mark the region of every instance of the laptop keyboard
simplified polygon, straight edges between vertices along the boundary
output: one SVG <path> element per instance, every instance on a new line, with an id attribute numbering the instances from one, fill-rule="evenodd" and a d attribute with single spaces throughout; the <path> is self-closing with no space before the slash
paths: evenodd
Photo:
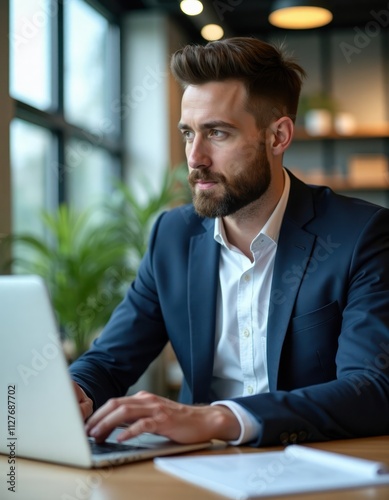
<path id="1" fill-rule="evenodd" d="M 115 452 L 132 451 L 146 449 L 145 447 L 118 443 L 105 442 L 101 443 L 97 443 L 93 440 L 89 440 L 89 444 L 91 448 L 92 454 L 96 455 L 110 453 Z"/>

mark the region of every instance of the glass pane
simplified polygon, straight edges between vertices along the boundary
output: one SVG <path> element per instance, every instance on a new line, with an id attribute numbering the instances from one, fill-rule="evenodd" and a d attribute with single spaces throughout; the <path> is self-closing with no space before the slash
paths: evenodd
<path id="1" fill-rule="evenodd" d="M 108 78 L 113 78 L 108 69 L 106 53 L 109 35 L 109 23 L 105 18 L 82 0 L 69 0 L 64 4 L 65 26 L 65 72 L 64 79 L 65 115 L 68 120 L 79 126 L 103 132 L 103 127 L 107 127 L 107 92 L 109 88 Z"/>
<path id="2" fill-rule="evenodd" d="M 53 138 L 51 133 L 45 129 L 14 118 L 11 124 L 11 172 L 13 233 L 28 232 L 40 237 L 44 235 L 43 225 L 40 216 L 41 209 L 48 209 L 52 204 L 53 190 L 50 186 L 54 173 L 49 170 L 49 166 L 52 162 L 52 152 Z"/>
<path id="3" fill-rule="evenodd" d="M 51 77 L 50 47 L 51 31 L 51 20 L 55 13 L 54 2 L 51 6 L 51 0 L 10 0 L 10 92 L 13 97 L 41 109 L 47 109 L 52 106 Z"/>
<path id="4" fill-rule="evenodd" d="M 95 147 L 91 144 L 85 141 L 73 139 L 68 144 L 65 149 L 67 198 L 69 205 L 79 211 L 83 210 L 93 205 L 98 205 L 111 193 L 113 180 L 115 173 L 115 165 L 109 153 L 103 149 Z"/>

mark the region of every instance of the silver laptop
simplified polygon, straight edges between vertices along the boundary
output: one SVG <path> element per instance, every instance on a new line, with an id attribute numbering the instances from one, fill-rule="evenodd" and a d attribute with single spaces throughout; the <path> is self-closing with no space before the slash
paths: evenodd
<path id="1" fill-rule="evenodd" d="M 85 434 L 83 421 L 69 375 L 48 293 L 43 280 L 36 276 L 0 276 L 0 453 L 13 457 L 22 457 L 88 468 L 114 465 L 209 447 L 212 443 L 203 443 L 192 445 L 180 445 L 160 436 L 145 434 L 120 444 L 115 441 L 116 429 L 102 446 L 92 442 Z"/>

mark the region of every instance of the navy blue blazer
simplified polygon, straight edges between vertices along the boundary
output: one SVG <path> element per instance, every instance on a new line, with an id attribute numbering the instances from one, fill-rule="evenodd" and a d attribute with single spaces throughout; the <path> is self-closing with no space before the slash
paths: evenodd
<path id="1" fill-rule="evenodd" d="M 291 174 L 290 194 L 278 241 L 269 308 L 267 354 L 270 392 L 235 399 L 260 421 L 262 430 L 253 446 L 387 434 L 389 430 L 389 210 L 363 201 L 338 195 L 328 188 L 305 185 Z M 70 367 L 71 375 L 93 399 L 97 408 L 111 397 L 123 396 L 170 340 L 184 375 L 180 399 L 187 404 L 208 403 L 214 358 L 215 316 L 220 245 L 214 241 L 214 220 L 200 218 L 188 204 L 162 214 L 156 222 L 150 238 L 149 249 L 141 264 L 138 275 L 93 347 Z"/>

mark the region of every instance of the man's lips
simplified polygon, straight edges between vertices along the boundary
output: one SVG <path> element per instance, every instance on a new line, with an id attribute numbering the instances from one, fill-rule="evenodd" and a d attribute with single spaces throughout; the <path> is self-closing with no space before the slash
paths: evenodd
<path id="1" fill-rule="evenodd" d="M 217 184 L 217 182 L 213 181 L 198 180 L 196 181 L 195 182 L 196 186 L 201 190 L 206 190 L 211 188 Z"/>

